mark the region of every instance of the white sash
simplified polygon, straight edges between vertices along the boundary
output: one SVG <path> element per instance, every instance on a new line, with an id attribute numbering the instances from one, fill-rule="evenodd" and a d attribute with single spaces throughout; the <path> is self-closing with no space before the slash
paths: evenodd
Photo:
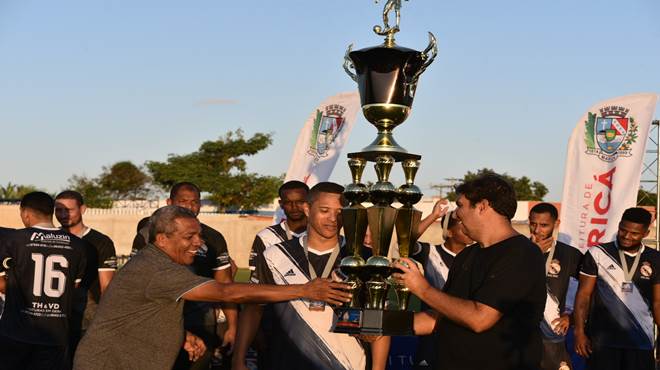
<path id="1" fill-rule="evenodd" d="M 293 335 L 289 338 L 303 350 L 303 346 L 309 347 L 302 352 L 310 355 L 310 361 L 319 361 L 319 366 L 323 366 L 329 369 L 333 369 L 332 363 L 337 363 L 347 370 L 364 370 L 366 365 L 366 359 L 364 351 L 358 340 L 350 335 L 330 332 L 334 318 L 334 311 L 329 307 L 325 306 L 323 311 L 312 311 L 308 309 L 308 300 L 299 299 L 276 305 L 286 310 L 293 310 L 297 314 L 292 316 L 301 319 L 296 324 L 304 323 L 311 330 L 306 333 L 314 333 L 315 339 L 298 332 L 288 332 Z M 291 258 L 282 245 L 275 245 L 266 249 L 264 256 L 275 281 L 277 285 L 306 284 L 310 279 Z"/>
<path id="2" fill-rule="evenodd" d="M 560 317 L 560 312 L 559 301 L 550 291 L 546 286 L 546 300 L 544 312 L 544 320 L 541 327 L 543 333 L 546 338 L 550 339 L 559 340 L 563 339 L 563 335 L 559 335 L 554 332 L 554 327 L 552 322 Z"/>
<path id="3" fill-rule="evenodd" d="M 442 289 L 448 278 L 449 268 L 443 260 L 441 256 L 434 245 L 430 244 L 429 249 L 428 262 L 430 263 L 425 272 L 427 279 L 431 282 L 434 287 L 438 289 Z"/>
<path id="4" fill-rule="evenodd" d="M 598 266 L 598 277 L 605 283 L 596 285 L 601 296 L 605 301 L 612 293 L 625 306 L 630 313 L 632 317 L 628 319 L 633 319 L 643 331 L 647 338 L 650 344 L 654 343 L 653 336 L 654 329 L 653 326 L 654 323 L 652 314 L 647 304 L 641 294 L 636 285 L 632 283 L 632 292 L 626 293 L 622 291 L 622 283 L 626 281 L 623 270 L 614 257 L 610 255 L 600 246 L 591 247 L 589 251 Z M 614 314 L 615 315 L 611 315 L 617 319 L 627 319 Z M 645 250 L 643 246 L 637 253 L 641 253 Z"/>

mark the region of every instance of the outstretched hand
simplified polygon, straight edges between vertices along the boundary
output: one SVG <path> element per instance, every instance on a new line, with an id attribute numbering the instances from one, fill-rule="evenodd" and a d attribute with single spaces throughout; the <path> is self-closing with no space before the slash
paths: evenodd
<path id="1" fill-rule="evenodd" d="M 414 260 L 407 258 L 400 258 L 394 263 L 393 267 L 400 269 L 403 273 L 394 273 L 393 276 L 397 281 L 405 286 L 414 294 L 418 296 L 422 292 L 430 287 L 430 285 L 422 274 Z"/>
<path id="2" fill-rule="evenodd" d="M 352 295 L 347 291 L 350 287 L 348 284 L 332 281 L 332 279 L 317 278 L 304 285 L 305 293 L 305 297 L 311 300 L 318 301 L 324 301 L 332 305 L 340 305 L 346 302 L 350 302 Z"/>
<path id="3" fill-rule="evenodd" d="M 203 355 L 206 350 L 206 346 L 201 338 L 200 338 L 188 331 L 186 331 L 186 336 L 185 341 L 182 348 L 188 352 L 189 360 L 193 362 L 199 359 Z"/>

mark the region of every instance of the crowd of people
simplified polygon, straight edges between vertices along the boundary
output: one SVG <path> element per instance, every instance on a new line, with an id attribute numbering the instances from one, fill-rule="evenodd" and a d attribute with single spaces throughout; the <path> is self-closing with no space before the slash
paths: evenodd
<path id="1" fill-rule="evenodd" d="M 85 203 L 81 194 L 67 189 L 54 198 L 43 192 L 32 192 L 21 199 L 20 216 L 25 228 L 16 230 L 0 228 L 0 290 L 6 297 L 0 323 L 0 369 L 209 369 L 214 355 L 224 354 L 226 369 L 247 370 L 246 357 L 250 347 L 257 350 L 260 370 L 385 370 L 390 349 L 398 344 L 395 337 L 339 334 L 331 331 L 335 318 L 332 307 L 350 301 L 352 297 L 337 271 L 340 261 L 347 253 L 342 235 L 343 186 L 325 181 L 310 188 L 300 181 L 288 181 L 279 190 L 279 201 L 286 217 L 281 223 L 269 226 L 255 236 L 249 260 L 249 283 L 234 283 L 236 268 L 222 233 L 198 221 L 201 190 L 189 181 L 173 185 L 166 205 L 138 223 L 130 260 L 118 270 L 113 240 L 84 224 Z M 457 186 L 456 210 L 449 212 L 446 202 L 438 202 L 429 216 L 420 222 L 419 234 L 439 219 L 443 234 L 443 244 L 416 243 L 409 258 L 396 259 L 394 279 L 422 301 L 421 310 L 414 315 L 414 334 L 420 337 L 414 359 L 414 369 L 573 370 L 566 337 L 573 330 L 576 353 L 585 358 L 588 369 L 654 369 L 654 326 L 660 318 L 659 252 L 644 245 L 653 216 L 642 208 L 629 208 L 623 215 L 614 241 L 593 246 L 583 255 L 578 249 L 557 240 L 558 210 L 550 203 L 537 203 L 529 212 L 530 238 L 519 234 L 510 224 L 517 207 L 515 191 L 505 179 L 496 175 L 484 175 Z M 363 251 L 368 258 L 370 241 L 368 232 Z"/>

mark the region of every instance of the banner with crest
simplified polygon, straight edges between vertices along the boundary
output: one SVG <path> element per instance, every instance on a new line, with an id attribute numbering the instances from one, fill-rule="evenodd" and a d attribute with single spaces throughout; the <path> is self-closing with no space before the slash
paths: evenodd
<path id="1" fill-rule="evenodd" d="M 568 147 L 561 207 L 559 240 L 578 248 L 583 252 L 588 248 L 603 242 L 612 241 L 617 231 L 619 220 L 626 208 L 635 206 L 640 182 L 641 172 L 647 139 L 659 95 L 647 93 L 624 96 L 601 102 L 591 107 L 579 121 L 571 136 Z"/>
<path id="2" fill-rule="evenodd" d="M 303 181 L 310 187 L 319 182 L 328 181 L 340 154 L 348 138 L 360 108 L 360 100 L 358 91 L 341 93 L 326 99 L 315 109 L 306 121 L 298 137 L 284 181 L 295 180 Z"/>

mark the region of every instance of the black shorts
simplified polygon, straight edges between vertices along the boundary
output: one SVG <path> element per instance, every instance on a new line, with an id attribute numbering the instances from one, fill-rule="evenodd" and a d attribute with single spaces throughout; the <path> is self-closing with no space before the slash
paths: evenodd
<path id="1" fill-rule="evenodd" d="M 604 347 L 593 348 L 593 352 L 587 360 L 587 369 L 592 370 L 655 370 L 655 362 L 652 350 L 646 350 L 628 349 Z"/>
<path id="2" fill-rule="evenodd" d="M 67 361 L 66 350 L 65 346 L 52 346 L 19 342 L 5 337 L 0 336 L 0 370 L 16 370 L 20 369 L 31 370 L 61 370 L 68 368 Z"/>

